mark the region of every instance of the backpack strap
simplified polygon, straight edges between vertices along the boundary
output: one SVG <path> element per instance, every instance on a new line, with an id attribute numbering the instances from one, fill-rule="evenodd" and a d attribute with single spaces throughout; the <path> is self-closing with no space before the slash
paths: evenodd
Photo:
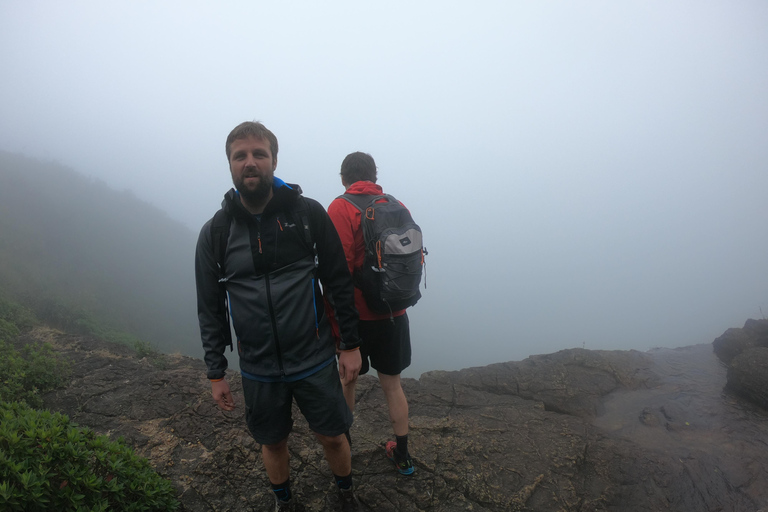
<path id="1" fill-rule="evenodd" d="M 304 240 L 307 245 L 312 251 L 314 264 L 313 277 L 313 304 L 315 317 L 316 337 L 320 339 L 318 308 L 318 298 L 315 293 L 318 281 L 319 265 L 317 246 L 316 242 L 313 240 L 308 215 L 309 211 L 309 207 L 304 197 L 300 195 L 299 199 L 301 206 L 293 212 L 299 219 L 303 228 L 304 234 Z"/>
<path id="2" fill-rule="evenodd" d="M 305 235 L 305 241 L 312 249 L 314 258 L 315 274 L 315 278 L 317 275 L 317 271 L 319 262 L 316 242 L 313 241 L 311 234 L 310 226 L 307 214 L 302 211 L 301 214 L 301 220 L 303 227 Z"/>
<path id="3" fill-rule="evenodd" d="M 287 213 L 293 222 L 301 225 L 304 233 L 304 241 L 308 250 L 313 254 L 315 262 L 315 268 L 317 272 L 318 260 L 318 256 L 316 243 L 312 236 L 309 219 L 309 206 L 304 197 L 300 195 L 295 206 L 289 211 Z"/>
<path id="4" fill-rule="evenodd" d="M 373 195 L 366 195 L 346 193 L 336 197 L 345 200 L 356 207 L 362 214 L 373 204 L 380 201 L 381 199 L 385 199 L 389 202 L 399 202 L 395 197 L 389 194 Z"/>
<path id="5" fill-rule="evenodd" d="M 336 198 L 345 200 L 354 206 L 362 213 L 363 213 L 370 203 L 375 202 L 380 196 L 353 194 L 344 193 Z"/>
<path id="6" fill-rule="evenodd" d="M 218 283 L 218 314 L 223 315 L 226 320 L 226 326 L 223 330 L 222 334 L 231 351 L 233 351 L 233 347 L 230 324 L 228 297 L 226 289 L 225 264 L 225 260 L 226 252 L 230 230 L 231 218 L 223 208 L 216 212 L 211 223 L 211 237 L 213 248 L 214 258 L 217 268 L 219 276 Z"/>
<path id="7" fill-rule="evenodd" d="M 356 207 L 361 213 L 361 225 L 366 251 L 375 255 L 381 249 L 376 247 L 377 240 L 374 232 L 375 210 L 376 203 L 384 204 L 389 203 L 399 204 L 399 201 L 393 196 L 388 194 L 372 195 L 350 194 L 346 193 L 337 197 L 345 200 Z M 381 201 L 383 199 L 386 203 Z"/>

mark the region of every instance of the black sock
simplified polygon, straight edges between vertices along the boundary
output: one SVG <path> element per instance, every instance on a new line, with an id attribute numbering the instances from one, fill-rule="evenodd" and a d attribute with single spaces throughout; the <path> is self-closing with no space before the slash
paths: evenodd
<path id="1" fill-rule="evenodd" d="M 278 500 L 283 501 L 288 501 L 291 499 L 292 495 L 290 488 L 290 478 L 281 484 L 271 484 L 272 490 Z"/>
<path id="2" fill-rule="evenodd" d="M 352 488 L 353 483 L 352 478 L 352 474 L 350 471 L 350 474 L 344 477 L 339 476 L 334 474 L 334 478 L 339 489 L 343 490 L 347 490 Z"/>
<path id="3" fill-rule="evenodd" d="M 408 454 L 408 436 L 407 434 L 403 436 L 396 436 L 396 444 L 397 442 L 396 450 L 401 457 L 406 457 Z"/>

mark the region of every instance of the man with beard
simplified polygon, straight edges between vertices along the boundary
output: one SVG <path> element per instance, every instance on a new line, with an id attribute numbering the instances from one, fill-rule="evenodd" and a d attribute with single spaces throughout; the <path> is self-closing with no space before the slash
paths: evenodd
<path id="1" fill-rule="evenodd" d="M 247 121 L 237 126 L 227 137 L 226 152 L 235 189 L 226 194 L 220 211 L 202 227 L 197 245 L 195 267 L 200 329 L 213 397 L 223 411 L 236 408 L 225 375 L 227 361 L 224 354 L 227 344 L 231 346 L 230 317 L 236 336 L 244 394 L 246 422 L 252 437 L 262 445 L 262 459 L 276 499 L 276 510 L 304 510 L 290 490 L 288 439 L 293 423 L 291 412 L 294 399 L 322 446 L 336 481 L 342 510 L 357 510 L 357 502 L 352 492 L 351 455 L 346 435 L 353 417 L 346 404 L 339 379 L 356 378 L 361 366 L 352 281 L 337 232 L 320 203 L 302 196 L 300 188 L 273 177 L 277 164 L 278 143 L 275 135 L 260 123 Z M 341 332 L 337 369 L 335 341 L 330 329 L 318 280 L 335 309 Z"/>

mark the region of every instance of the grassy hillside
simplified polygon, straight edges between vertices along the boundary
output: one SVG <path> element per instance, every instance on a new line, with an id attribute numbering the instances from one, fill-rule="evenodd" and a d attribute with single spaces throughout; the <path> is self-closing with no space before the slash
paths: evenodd
<path id="1" fill-rule="evenodd" d="M 139 200 L 129 192 L 119 192 L 59 164 L 34 160 L 20 155 L 0 151 L 0 292 L 31 308 L 40 319 L 66 328 L 114 336 L 120 331 L 127 332 L 165 352 L 176 351 L 195 356 L 201 356 L 195 309 L 193 263 L 196 234 L 158 208 Z"/>

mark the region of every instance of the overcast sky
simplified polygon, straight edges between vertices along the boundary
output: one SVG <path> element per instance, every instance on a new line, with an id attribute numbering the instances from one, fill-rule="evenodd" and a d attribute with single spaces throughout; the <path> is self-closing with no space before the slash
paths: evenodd
<path id="1" fill-rule="evenodd" d="M 567 348 L 636 349 L 710 342 L 727 328 L 768 314 L 768 1 L 607 1 L 241 2 L 33 1 L 0 0 L 0 148 L 64 164 L 155 204 L 196 232 L 216 209 L 231 184 L 223 146 L 227 133 L 242 120 L 262 120 L 280 141 L 277 176 L 302 186 L 304 193 L 327 206 L 342 190 L 337 171 L 345 154 L 358 150 L 371 153 L 379 166 L 379 184 L 407 204 L 423 229 L 428 252 L 425 298 L 410 312 L 415 360 L 409 375 L 517 359 Z"/>

